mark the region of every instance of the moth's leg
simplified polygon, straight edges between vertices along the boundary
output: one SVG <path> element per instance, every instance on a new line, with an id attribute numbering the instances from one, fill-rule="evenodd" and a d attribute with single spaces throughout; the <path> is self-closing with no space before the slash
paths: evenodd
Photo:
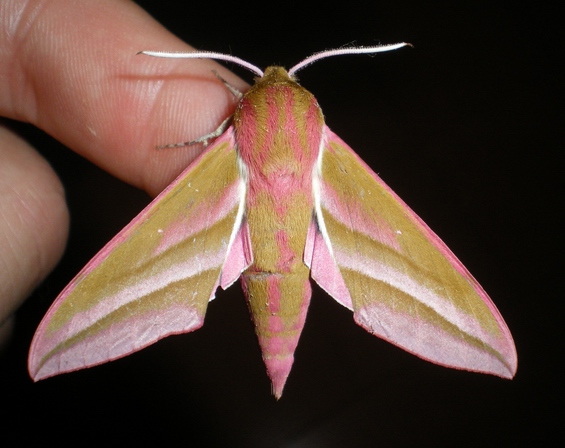
<path id="1" fill-rule="evenodd" d="M 157 149 L 176 148 L 193 145 L 193 144 L 202 143 L 206 146 L 208 146 L 210 140 L 212 140 L 218 137 L 223 134 L 223 133 L 231 123 L 232 115 L 223 121 L 216 130 L 210 133 L 191 141 L 181 142 L 167 145 L 157 146 Z M 214 70 L 212 71 L 218 79 L 224 84 L 229 91 L 233 94 L 237 101 L 241 100 L 244 94 L 230 84 L 225 80 Z"/>

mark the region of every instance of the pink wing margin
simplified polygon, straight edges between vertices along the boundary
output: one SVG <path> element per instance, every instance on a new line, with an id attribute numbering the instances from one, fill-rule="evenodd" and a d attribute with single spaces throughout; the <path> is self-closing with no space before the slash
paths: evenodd
<path id="1" fill-rule="evenodd" d="M 316 221 L 311 227 L 305 254 L 306 263 L 311 267 L 312 278 L 340 303 L 354 311 L 355 321 L 368 331 L 424 359 L 444 366 L 492 374 L 511 379 L 517 370 L 517 355 L 511 334 L 499 312 L 484 290 L 441 240 L 339 137 L 326 127 L 324 131 L 324 140 L 314 184 L 316 208 Z"/>
<path id="2" fill-rule="evenodd" d="M 115 237 L 86 265 L 57 298 L 42 321 L 32 341 L 28 364 L 30 375 L 35 380 L 96 365 L 125 356 L 169 335 L 193 331 L 202 325 L 208 301 L 213 300 L 218 284 L 225 288 L 236 280 L 252 259 L 247 226 L 243 220 L 245 185 L 238 170 L 233 131 L 232 126 Z"/>

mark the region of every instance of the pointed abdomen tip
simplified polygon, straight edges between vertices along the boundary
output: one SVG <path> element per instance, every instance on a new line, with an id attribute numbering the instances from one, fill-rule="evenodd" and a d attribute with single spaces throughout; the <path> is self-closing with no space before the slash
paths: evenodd
<path id="1" fill-rule="evenodd" d="M 284 358 L 273 357 L 273 358 L 264 360 L 267 370 L 268 375 L 272 383 L 272 392 L 277 400 L 281 398 L 283 390 L 292 367 L 294 359 L 293 356 L 288 356 Z"/>

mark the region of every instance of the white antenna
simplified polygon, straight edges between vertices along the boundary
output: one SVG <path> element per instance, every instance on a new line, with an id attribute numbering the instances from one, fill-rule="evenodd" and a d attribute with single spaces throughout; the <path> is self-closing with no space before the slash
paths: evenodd
<path id="1" fill-rule="evenodd" d="M 366 47 L 349 47 L 322 51 L 314 54 L 308 57 L 293 67 L 288 72 L 289 76 L 293 76 L 296 72 L 318 60 L 333 56 L 348 54 L 371 54 L 375 53 L 395 50 L 405 46 L 413 46 L 408 43 L 398 43 L 396 44 L 382 45 Z M 137 54 L 143 54 L 156 57 L 169 58 L 195 58 L 202 59 L 206 58 L 226 61 L 231 62 L 246 68 L 260 77 L 264 75 L 263 71 L 254 65 L 238 57 L 226 54 L 206 51 L 198 52 L 174 52 L 152 51 L 142 51 Z"/>
<path id="2" fill-rule="evenodd" d="M 242 59 L 231 55 L 221 53 L 205 51 L 199 52 L 174 52 L 152 51 L 142 51 L 137 54 L 145 54 L 150 56 L 166 58 L 189 58 L 222 60 L 234 63 L 247 69 L 261 77 L 265 74 L 263 71 L 257 67 Z"/>
<path id="3" fill-rule="evenodd" d="M 395 50 L 405 46 L 413 46 L 408 43 L 399 43 L 395 44 L 383 45 L 367 47 L 350 47 L 328 50 L 323 51 L 313 54 L 291 68 L 288 73 L 291 77 L 298 71 L 320 59 L 321 59 L 333 56 L 348 54 L 370 54 Z"/>

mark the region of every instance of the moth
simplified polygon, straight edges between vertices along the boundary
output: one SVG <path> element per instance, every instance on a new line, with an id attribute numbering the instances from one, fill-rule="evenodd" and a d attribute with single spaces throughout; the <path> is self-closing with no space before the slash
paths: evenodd
<path id="1" fill-rule="evenodd" d="M 236 112 L 201 155 L 80 271 L 53 303 L 34 336 L 29 355 L 29 371 L 34 380 L 93 366 L 131 354 L 169 335 L 190 332 L 202 326 L 208 302 L 214 298 L 217 287 L 227 288 L 240 277 L 275 397 L 279 398 L 291 369 L 311 296 L 311 279 L 347 309 L 352 310 L 355 322 L 366 330 L 426 360 L 445 366 L 513 378 L 517 367 L 517 355 L 510 331 L 489 296 L 444 243 L 327 125 L 315 97 L 296 82 L 295 73 L 315 60 L 342 54 L 373 53 L 398 49 L 407 43 L 380 46 L 344 48 L 316 53 L 289 70 L 274 65 L 264 71 L 234 56 L 208 52 L 178 53 L 142 52 L 155 57 L 212 58 L 240 64 L 259 76 L 252 88 L 240 96 Z"/>

